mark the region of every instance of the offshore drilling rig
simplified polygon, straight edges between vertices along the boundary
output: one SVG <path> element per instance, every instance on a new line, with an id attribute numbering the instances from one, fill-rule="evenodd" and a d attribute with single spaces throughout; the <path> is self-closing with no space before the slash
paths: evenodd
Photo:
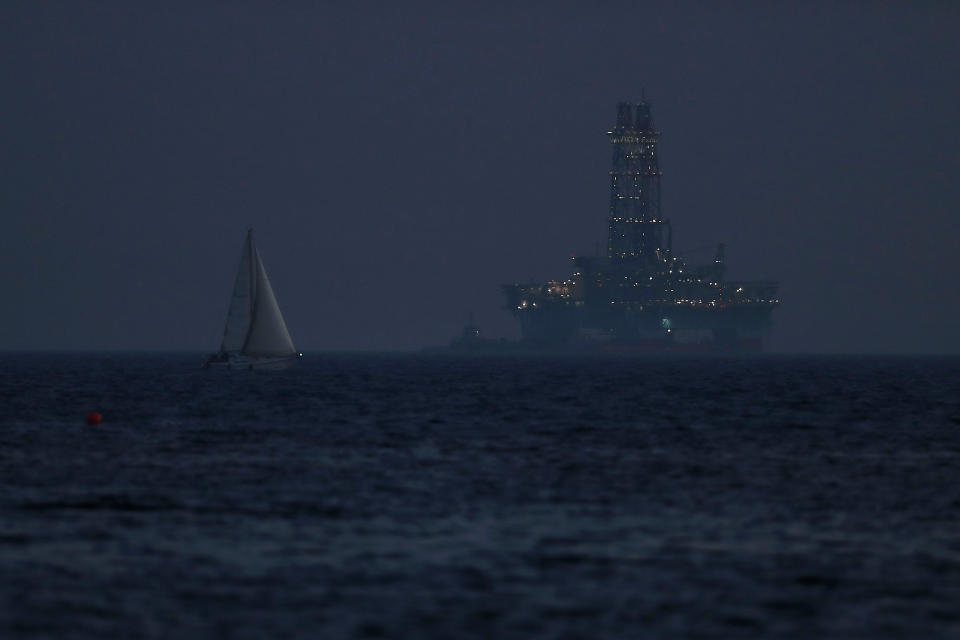
<path id="1" fill-rule="evenodd" d="M 540 284 L 503 284 L 508 309 L 520 320 L 523 346 L 542 349 L 581 349 L 620 352 L 696 351 L 762 351 L 762 335 L 770 325 L 771 311 L 780 304 L 777 281 L 725 281 L 724 244 L 719 244 L 711 264 L 690 265 L 673 253 L 671 224 L 661 213 L 660 171 L 657 152 L 659 133 L 654 127 L 649 102 L 618 104 L 616 126 L 607 134 L 613 147 L 606 257 L 573 257 L 574 271 L 569 278 Z"/>

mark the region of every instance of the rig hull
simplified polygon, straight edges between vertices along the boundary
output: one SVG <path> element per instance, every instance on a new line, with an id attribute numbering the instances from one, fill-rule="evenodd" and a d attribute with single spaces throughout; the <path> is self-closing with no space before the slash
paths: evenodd
<path id="1" fill-rule="evenodd" d="M 548 350 L 560 348 L 608 353 L 651 353 L 670 352 L 701 353 L 714 351 L 727 352 L 762 352 L 765 335 L 769 329 L 772 307 L 765 305 L 751 307 L 695 309 L 663 305 L 639 311 L 627 309 L 616 311 L 542 307 L 517 310 L 523 343 L 531 348 Z"/>

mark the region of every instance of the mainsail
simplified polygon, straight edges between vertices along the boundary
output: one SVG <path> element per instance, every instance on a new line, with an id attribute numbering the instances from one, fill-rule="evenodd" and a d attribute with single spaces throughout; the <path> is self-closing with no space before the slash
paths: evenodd
<path id="1" fill-rule="evenodd" d="M 245 242 L 230 304 L 221 348 L 221 352 L 254 357 L 274 357 L 295 355 L 296 351 L 284 321 L 258 251 L 253 240 L 251 229 Z"/>

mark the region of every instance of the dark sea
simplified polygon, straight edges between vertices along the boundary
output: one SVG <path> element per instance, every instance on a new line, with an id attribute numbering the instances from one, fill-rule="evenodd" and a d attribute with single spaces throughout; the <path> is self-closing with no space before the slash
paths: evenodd
<path id="1" fill-rule="evenodd" d="M 653 358 L 649 359 L 468 358 L 410 355 L 308 355 L 300 368 L 285 372 L 201 371 L 199 355 L 3 355 L 0 360 L 0 638 L 657 638 L 661 637 L 960 638 L 960 358 L 854 357 Z M 84 424 L 90 410 L 103 413 L 101 426 Z"/>

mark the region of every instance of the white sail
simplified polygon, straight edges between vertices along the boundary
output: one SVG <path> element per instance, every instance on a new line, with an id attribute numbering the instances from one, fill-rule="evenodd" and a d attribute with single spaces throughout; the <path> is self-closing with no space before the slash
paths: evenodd
<path id="1" fill-rule="evenodd" d="M 221 349 L 223 353 L 239 353 L 247 340 L 254 307 L 256 279 L 252 277 L 254 265 L 251 259 L 253 252 L 253 245 L 252 232 L 248 232 L 244 245 L 229 307 Z"/>
<path id="2" fill-rule="evenodd" d="M 248 234 L 244 245 L 230 303 L 220 352 L 208 357 L 203 367 L 254 370 L 281 370 L 293 365 L 302 355 L 297 353 L 279 308 L 260 255 L 255 245 L 251 230 Z"/>
<path id="3" fill-rule="evenodd" d="M 296 351 L 281 313 L 258 251 L 253 245 L 251 240 L 254 280 L 254 301 L 249 329 L 241 353 L 246 356 L 259 357 L 292 356 Z"/>

